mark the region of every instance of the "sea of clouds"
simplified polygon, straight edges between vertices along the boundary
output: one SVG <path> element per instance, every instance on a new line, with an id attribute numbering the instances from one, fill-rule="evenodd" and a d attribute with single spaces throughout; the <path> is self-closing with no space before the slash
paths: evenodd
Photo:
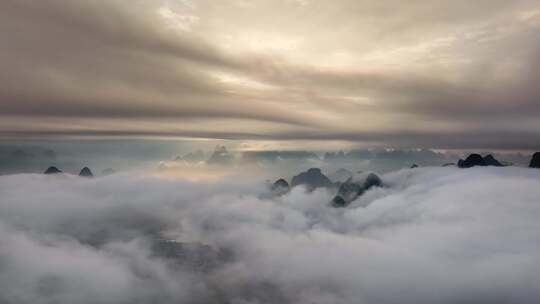
<path id="1" fill-rule="evenodd" d="M 90 179 L 67 175 L 51 176 L 28 174 L 0 176 L 0 303 L 235 303 L 321 303 L 415 304 L 430 303 L 536 303 L 540 297 L 540 170 L 520 168 L 475 168 L 463 170 L 448 167 L 408 169 L 382 175 L 386 187 L 372 189 L 347 208 L 335 209 L 328 206 L 333 194 L 321 189 L 308 193 L 297 187 L 283 197 L 268 198 L 265 182 L 249 177 L 230 177 L 209 181 L 190 181 L 133 173 L 126 173 Z"/>

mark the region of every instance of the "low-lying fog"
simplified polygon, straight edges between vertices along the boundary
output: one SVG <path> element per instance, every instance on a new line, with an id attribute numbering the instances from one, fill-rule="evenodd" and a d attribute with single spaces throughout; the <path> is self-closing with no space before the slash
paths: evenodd
<path id="1" fill-rule="evenodd" d="M 334 194 L 322 188 L 309 192 L 298 186 L 283 196 L 268 196 L 267 176 L 247 174 L 225 175 L 211 179 L 186 179 L 144 170 L 118 173 L 103 177 L 83 178 L 72 175 L 21 174 L 0 176 L 0 303 L 7 303 L 270 303 L 412 303 L 534 303 L 540 295 L 540 170 L 514 167 L 491 167 L 464 169 L 452 167 L 422 167 L 381 174 L 384 186 L 370 189 L 346 208 L 333 208 L 329 204 Z"/>
<path id="2" fill-rule="evenodd" d="M 95 176 L 103 176 L 115 172 L 124 172 L 138 170 L 155 173 L 156 169 L 163 175 L 195 180 L 219 178 L 228 175 L 235 175 L 240 172 L 270 179 L 292 176 L 313 167 L 322 168 L 329 176 L 343 167 L 353 173 L 360 171 L 371 171 L 379 173 L 385 173 L 417 165 L 422 166 L 441 166 L 447 164 L 456 164 L 460 158 L 464 158 L 473 151 L 447 150 L 381 148 L 359 149 L 348 149 L 340 151 L 294 150 L 246 150 L 242 144 L 225 141 L 194 142 L 190 141 L 155 140 L 137 140 L 133 139 L 113 140 L 75 140 L 0 142 L 0 175 L 24 173 L 42 173 L 50 166 L 55 166 L 66 173 L 77 174 L 84 167 L 89 167 Z M 532 152 L 516 151 L 475 151 L 483 155 L 492 154 L 504 164 L 511 164 L 517 166 L 528 166 Z"/>

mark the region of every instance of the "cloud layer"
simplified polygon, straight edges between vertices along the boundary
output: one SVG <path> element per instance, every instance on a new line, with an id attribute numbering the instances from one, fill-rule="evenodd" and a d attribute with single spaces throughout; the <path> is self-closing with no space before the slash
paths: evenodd
<path id="1" fill-rule="evenodd" d="M 13 175 L 0 177 L 0 301 L 10 303 L 274 303 L 529 303 L 540 298 L 537 287 L 540 283 L 540 256 L 538 186 L 540 176 L 537 170 L 507 167 L 461 170 L 453 168 L 427 168 L 395 172 L 382 176 L 387 187 L 370 190 L 348 208 L 338 210 L 327 207 L 332 194 L 322 190 L 306 193 L 299 187 L 280 199 L 261 199 L 265 185 L 247 177 L 228 178 L 212 182 L 192 182 L 139 175 L 115 175 L 87 180 L 71 176 Z"/>
<path id="2" fill-rule="evenodd" d="M 162 136 L 254 140 L 298 140 L 358 142 L 376 144 L 453 148 L 538 148 L 540 126 L 537 119 L 540 94 L 537 87 L 540 7 L 536 1 L 476 1 L 473 8 L 468 1 L 361 1 L 229 1 L 223 4 L 212 1 L 110 1 L 74 2 L 59 0 L 42 2 L 6 0 L 0 4 L 0 25 L 4 30 L 0 68 L 9 72 L 0 77 L 0 130 L 3 136 Z M 468 133 L 477 135 L 471 141 Z"/>

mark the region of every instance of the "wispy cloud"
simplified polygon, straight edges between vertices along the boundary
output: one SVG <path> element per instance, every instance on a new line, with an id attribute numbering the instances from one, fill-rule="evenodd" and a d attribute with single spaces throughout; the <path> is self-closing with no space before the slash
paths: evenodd
<path id="1" fill-rule="evenodd" d="M 228 138 L 227 134 L 254 134 L 244 139 L 259 137 L 279 139 L 305 134 L 307 139 L 324 135 L 393 133 L 397 139 L 402 128 L 429 145 L 430 133 L 445 135 L 472 132 L 501 147 L 525 148 L 531 146 L 530 133 L 537 138 L 538 92 L 538 4 L 534 1 L 479 1 L 473 9 L 467 1 L 413 1 L 405 4 L 395 1 L 261 1 L 217 3 L 213 1 L 183 2 L 159 1 L 97 1 L 87 3 L 56 0 L 45 3 L 7 0 L 0 5 L 0 25 L 6 30 L 2 38 L 3 51 L 0 55 L 0 69 L 10 72 L 0 77 L 0 115 L 5 123 L 0 126 L 2 136 L 17 133 L 36 134 L 40 132 L 53 134 L 118 133 L 137 135 L 160 132 L 205 137 L 204 133 L 221 133 L 220 138 Z M 508 133 L 528 133 L 518 139 L 497 136 L 491 127 L 502 120 Z M 462 142 L 458 146 L 479 147 L 473 142 Z M 337 140 L 358 141 L 350 136 L 341 136 Z M 460 142 L 460 138 L 453 136 L 447 142 Z M 387 145 L 401 144 L 386 138 Z"/>

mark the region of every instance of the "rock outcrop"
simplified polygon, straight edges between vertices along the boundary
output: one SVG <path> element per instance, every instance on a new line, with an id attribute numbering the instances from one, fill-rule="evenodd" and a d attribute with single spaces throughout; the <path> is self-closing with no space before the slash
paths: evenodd
<path id="1" fill-rule="evenodd" d="M 367 177 L 363 184 L 353 181 L 352 178 L 341 184 L 336 195 L 333 199 L 331 203 L 332 206 L 338 208 L 346 207 L 360 196 L 366 191 L 374 187 L 382 187 L 383 185 L 382 181 L 375 173 L 370 173 Z"/>
<path id="2" fill-rule="evenodd" d="M 360 184 L 352 181 L 352 178 L 341 184 L 338 190 L 337 195 L 347 202 L 351 202 L 357 198 L 364 190 L 364 186 Z"/>
<path id="3" fill-rule="evenodd" d="M 317 168 L 312 168 L 307 171 L 293 177 L 291 183 L 291 187 L 300 186 L 298 185 L 303 185 L 310 191 L 311 191 L 317 188 L 324 187 L 330 187 L 334 186 L 330 179 L 323 174 L 322 175 L 321 169 Z"/>
<path id="4" fill-rule="evenodd" d="M 531 168 L 540 168 L 540 152 L 535 152 L 537 153 L 534 153 L 531 159 L 529 166 Z"/>
<path id="5" fill-rule="evenodd" d="M 364 186 L 365 190 L 367 190 L 373 187 L 382 187 L 383 185 L 382 181 L 376 174 L 372 173 L 370 173 L 366 179 L 363 186 Z"/>
<path id="6" fill-rule="evenodd" d="M 458 162 L 458 167 L 463 168 L 470 168 L 476 166 L 486 166 L 486 164 L 482 156 L 478 154 L 471 154 L 464 160 L 460 159 Z"/>
<path id="7" fill-rule="evenodd" d="M 277 195 L 279 196 L 287 193 L 290 189 L 289 183 L 285 180 L 283 179 L 279 179 L 271 185 L 271 188 L 272 194 Z"/>
<path id="8" fill-rule="evenodd" d="M 502 167 L 503 165 L 496 159 L 490 154 L 484 157 L 483 157 L 479 154 L 471 154 L 464 160 L 460 159 L 458 162 L 458 167 L 463 168 L 470 168 L 476 166 L 495 166 Z"/>
<path id="9" fill-rule="evenodd" d="M 84 167 L 83 170 L 82 168 L 79 174 L 80 177 L 93 177 L 93 173 L 91 171 L 88 167 Z"/>
<path id="10" fill-rule="evenodd" d="M 334 197 L 331 203 L 332 206 L 336 208 L 343 208 L 347 206 L 348 206 L 349 202 L 348 204 L 341 196 L 338 195 Z"/>
<path id="11" fill-rule="evenodd" d="M 470 168 L 478 166 L 484 167 L 488 166 L 503 167 L 504 165 L 492 156 L 494 155 L 489 154 L 484 157 L 483 156 L 479 154 L 474 153 L 470 155 L 465 159 L 466 160 L 460 159 L 458 162 L 458 167 L 463 168 Z"/>
<path id="12" fill-rule="evenodd" d="M 493 157 L 494 156 L 490 154 L 484 157 L 484 161 L 487 166 L 494 166 L 501 167 L 504 165 L 498 161 L 498 160 Z"/>
<path id="13" fill-rule="evenodd" d="M 56 167 L 54 166 L 52 166 L 48 168 L 44 173 L 45 174 L 57 174 L 62 173 L 62 171 Z"/>

